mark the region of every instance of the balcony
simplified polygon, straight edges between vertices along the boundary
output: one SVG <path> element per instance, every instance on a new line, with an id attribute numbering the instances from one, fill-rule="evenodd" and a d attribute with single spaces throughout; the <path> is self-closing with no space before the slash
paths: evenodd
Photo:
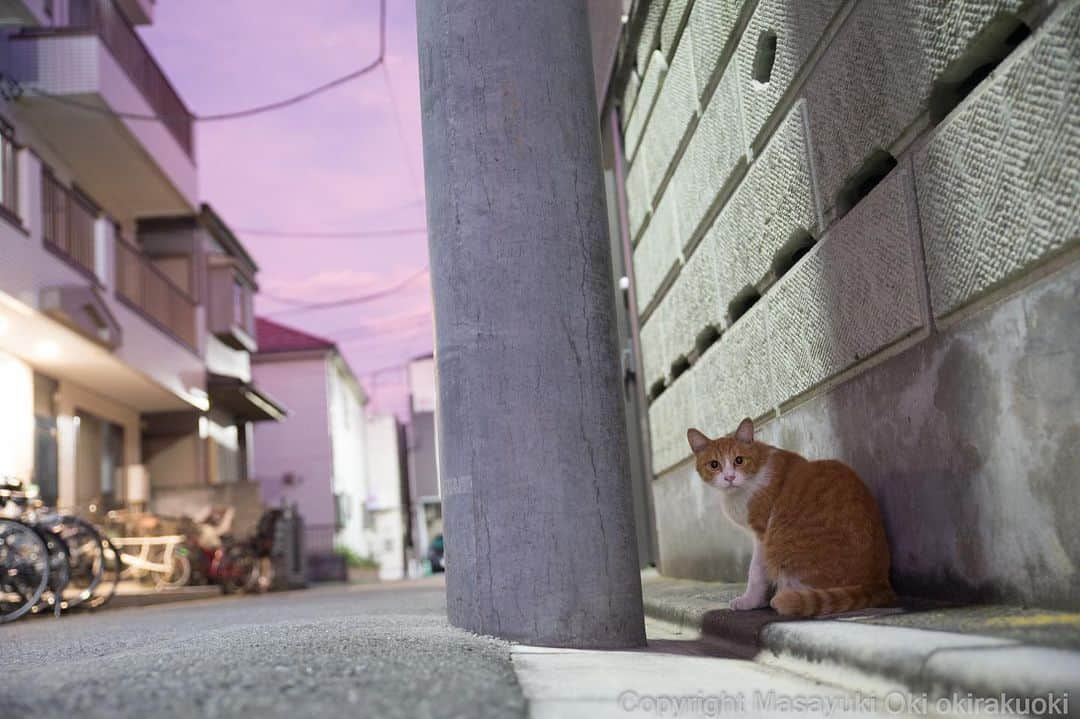
<path id="1" fill-rule="evenodd" d="M 116 270 L 116 295 L 119 300 L 193 351 L 198 352 L 195 301 L 139 250 L 118 236 L 115 243 Z"/>
<path id="2" fill-rule="evenodd" d="M 143 215 L 181 214 L 197 207 L 193 117 L 115 0 L 72 0 L 69 25 L 62 27 L 27 27 L 10 39 L 11 74 L 27 90 L 16 107 L 58 151 L 80 179 L 88 193 L 122 220 Z M 124 114 L 155 115 L 161 121 L 148 121 L 120 116 Z"/>
<path id="3" fill-rule="evenodd" d="M 42 204 L 43 238 L 46 248 L 65 259 L 97 284 L 100 274 L 96 259 L 95 225 L 98 212 L 85 198 L 80 197 L 78 193 L 63 186 L 49 172 L 42 175 Z"/>

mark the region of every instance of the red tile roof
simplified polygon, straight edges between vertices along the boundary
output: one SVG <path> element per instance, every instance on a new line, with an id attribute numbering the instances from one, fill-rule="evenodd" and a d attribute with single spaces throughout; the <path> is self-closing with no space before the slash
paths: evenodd
<path id="1" fill-rule="evenodd" d="M 293 351 L 322 350 L 334 350 L 336 346 L 334 342 L 272 321 L 258 316 L 256 320 L 256 326 L 258 353 L 288 352 Z"/>

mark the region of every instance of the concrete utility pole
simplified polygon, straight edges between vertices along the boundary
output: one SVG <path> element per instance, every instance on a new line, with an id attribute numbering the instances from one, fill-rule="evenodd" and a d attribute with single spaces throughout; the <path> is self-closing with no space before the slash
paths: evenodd
<path id="1" fill-rule="evenodd" d="M 448 568 L 447 591 L 450 622 L 467 630 L 535 644 L 574 647 L 628 647 L 645 641 L 619 371 L 599 134 L 584 0 L 418 0 L 417 7 L 430 254 L 435 305 L 439 451 Z"/>

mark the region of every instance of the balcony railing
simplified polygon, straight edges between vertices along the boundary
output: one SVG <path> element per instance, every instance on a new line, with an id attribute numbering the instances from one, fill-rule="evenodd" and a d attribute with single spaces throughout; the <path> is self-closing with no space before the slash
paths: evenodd
<path id="1" fill-rule="evenodd" d="M 42 195 L 43 239 L 47 247 L 71 262 L 78 268 L 96 278 L 95 223 L 98 212 L 90 203 L 58 182 L 51 174 L 46 172 L 42 177 Z"/>
<path id="2" fill-rule="evenodd" d="M 152 321 L 160 328 L 193 350 L 197 349 L 195 317 L 196 303 L 190 296 L 175 284 L 140 251 L 118 236 L 116 243 L 116 292 L 119 299 Z"/>
<path id="3" fill-rule="evenodd" d="M 23 36 L 46 36 L 89 32 L 97 35 L 145 98 L 153 110 L 190 158 L 194 158 L 193 137 L 193 117 L 137 33 L 116 5 L 114 0 L 70 0 L 69 23 L 66 27 L 28 28 L 21 31 Z"/>

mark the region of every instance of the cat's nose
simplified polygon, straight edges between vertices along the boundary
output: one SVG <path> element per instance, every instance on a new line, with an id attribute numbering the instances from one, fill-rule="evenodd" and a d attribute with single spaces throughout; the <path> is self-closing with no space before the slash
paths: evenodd
<path id="1" fill-rule="evenodd" d="M 734 482 L 736 478 L 737 477 L 734 474 L 730 475 L 725 475 L 724 478 L 725 481 L 730 484 Z"/>

